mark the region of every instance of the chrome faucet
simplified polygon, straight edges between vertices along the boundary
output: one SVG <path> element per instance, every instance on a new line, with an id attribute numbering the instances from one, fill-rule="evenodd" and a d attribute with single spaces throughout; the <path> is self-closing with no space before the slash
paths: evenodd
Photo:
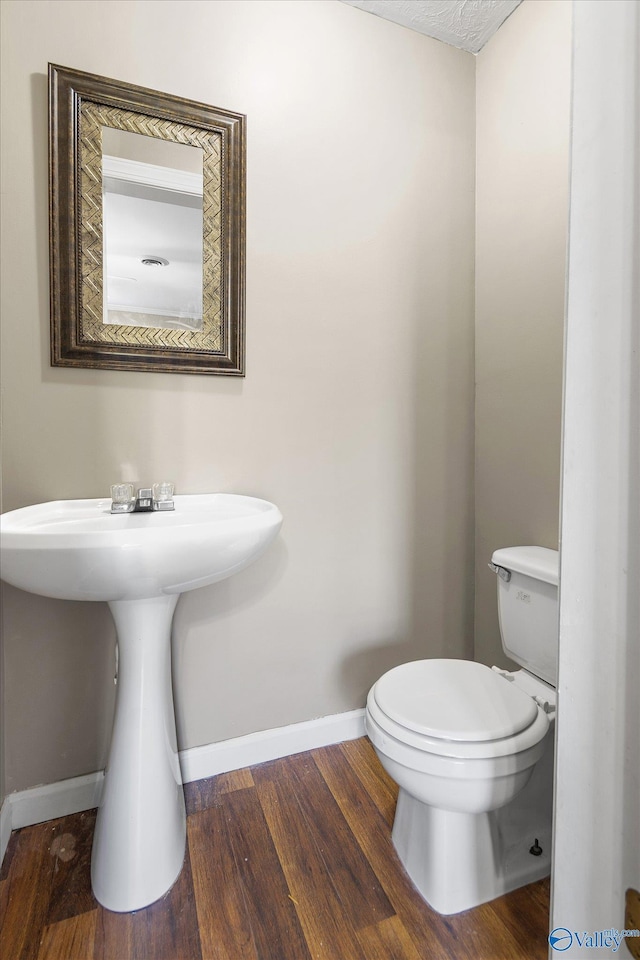
<path id="1" fill-rule="evenodd" d="M 111 513 L 123 513 L 165 511 L 175 510 L 174 495 L 174 484 L 167 482 L 155 483 L 151 488 L 140 487 L 134 497 L 134 489 L 133 484 L 123 483 L 112 485 L 111 490 L 112 503 L 111 508 Z"/>
<path id="2" fill-rule="evenodd" d="M 136 495 L 135 503 L 133 512 L 151 512 L 153 509 L 153 495 L 152 488 L 139 488 Z"/>

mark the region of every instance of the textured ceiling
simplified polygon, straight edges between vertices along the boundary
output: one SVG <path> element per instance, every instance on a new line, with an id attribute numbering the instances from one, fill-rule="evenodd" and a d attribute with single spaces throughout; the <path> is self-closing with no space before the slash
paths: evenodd
<path id="1" fill-rule="evenodd" d="M 475 54 L 479 52 L 484 45 L 519 4 L 522 0 L 341 0 L 343 2 Z"/>

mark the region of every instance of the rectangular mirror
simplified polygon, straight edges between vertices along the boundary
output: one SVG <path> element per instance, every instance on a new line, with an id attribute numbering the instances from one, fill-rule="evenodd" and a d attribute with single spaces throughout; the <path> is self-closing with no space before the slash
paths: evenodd
<path id="1" fill-rule="evenodd" d="M 203 275 L 203 153 L 200 147 L 173 143 L 103 126 L 102 133 L 103 277 L 105 288 L 103 323 L 202 331 Z"/>
<path id="2" fill-rule="evenodd" d="M 245 117 L 240 114 L 49 64 L 51 359 L 53 365 L 131 370 L 244 375 Z"/>

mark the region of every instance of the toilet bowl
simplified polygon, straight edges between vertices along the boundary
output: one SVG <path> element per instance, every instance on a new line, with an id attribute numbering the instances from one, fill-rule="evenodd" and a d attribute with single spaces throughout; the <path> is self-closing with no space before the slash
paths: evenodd
<path id="1" fill-rule="evenodd" d="M 372 687 L 367 701 L 364 726 L 384 768 L 400 787 L 391 840 L 414 885 L 431 907 L 443 914 L 459 913 L 550 873 L 555 685 L 525 669 L 511 672 L 457 659 L 421 660 L 399 665 L 386 673 Z M 557 552 L 533 547 L 496 551 L 493 560 L 498 573 L 501 630 L 509 622 L 509 634 L 522 616 L 550 628 L 549 605 L 557 604 Z M 554 676 L 553 655 L 547 648 L 554 641 L 534 630 L 522 630 L 523 656 L 529 666 L 537 659 L 531 643 L 538 646 L 547 677 Z M 509 655 L 519 657 L 517 640 L 509 637 Z M 515 614 L 507 610 L 514 600 L 518 604 Z M 496 564 L 496 557 L 512 569 Z M 543 588 L 535 584 L 541 575 Z"/>

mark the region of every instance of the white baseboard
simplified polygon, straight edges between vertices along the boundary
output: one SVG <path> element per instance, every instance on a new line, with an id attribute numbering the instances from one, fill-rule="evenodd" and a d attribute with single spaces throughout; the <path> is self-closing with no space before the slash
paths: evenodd
<path id="1" fill-rule="evenodd" d="M 29 789 L 9 795 L 7 799 L 10 803 L 12 830 L 90 809 L 97 806 L 101 796 L 104 777 L 103 770 L 95 773 Z"/>
<path id="2" fill-rule="evenodd" d="M 190 782 L 317 748 L 358 738 L 364 735 L 364 709 L 358 709 L 344 713 L 298 723 L 181 751 L 179 755 L 183 782 Z M 0 863 L 4 856 L 12 830 L 90 809 L 99 805 L 104 777 L 103 770 L 95 773 L 29 789 L 8 795 L 3 802 L 0 814 Z"/>
<path id="3" fill-rule="evenodd" d="M 3 860 L 9 841 L 12 829 L 11 816 L 11 808 L 8 799 L 5 799 L 0 810 L 0 863 Z"/>
<path id="4" fill-rule="evenodd" d="M 236 738 L 189 749 L 180 752 L 180 760 L 183 782 L 190 782 L 328 745 L 364 736 L 364 709 L 357 709 L 349 712 L 297 723 Z"/>
<path id="5" fill-rule="evenodd" d="M 101 797 L 104 775 L 103 770 L 95 773 L 29 789 L 9 794 L 4 800 L 0 813 L 0 863 L 4 857 L 12 830 L 90 809 L 98 805 Z"/>

